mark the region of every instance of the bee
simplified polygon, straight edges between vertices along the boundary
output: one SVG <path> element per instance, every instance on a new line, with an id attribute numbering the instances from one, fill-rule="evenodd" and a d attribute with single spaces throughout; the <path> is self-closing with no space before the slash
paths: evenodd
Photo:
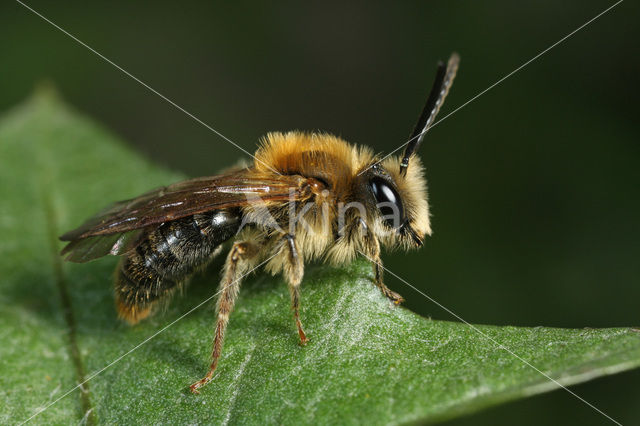
<path id="1" fill-rule="evenodd" d="M 423 166 L 416 153 L 448 93 L 458 69 L 459 57 L 454 52 L 446 65 L 439 63 L 435 80 L 425 106 L 402 156 L 377 157 L 368 147 L 356 147 L 330 134 L 293 132 L 267 134 L 256 152 L 253 165 L 234 169 L 219 175 L 188 180 L 157 189 L 135 198 L 115 203 L 59 239 L 69 242 L 60 253 L 70 262 L 86 262 L 109 254 L 121 256 L 115 278 L 115 299 L 118 315 L 132 325 L 149 316 L 197 270 L 203 267 L 226 245 L 230 246 L 223 269 L 216 309 L 216 321 L 210 367 L 206 375 L 189 387 L 195 393 L 212 379 L 220 358 L 227 324 L 239 291 L 241 278 L 262 264 L 270 274 L 283 274 L 288 286 L 293 314 L 301 346 L 308 342 L 300 317 L 300 290 L 305 262 L 322 259 L 334 265 L 344 264 L 363 254 L 372 262 L 375 283 L 385 297 L 398 305 L 404 298 L 384 285 L 381 248 L 418 248 L 431 233 L 429 209 Z"/>

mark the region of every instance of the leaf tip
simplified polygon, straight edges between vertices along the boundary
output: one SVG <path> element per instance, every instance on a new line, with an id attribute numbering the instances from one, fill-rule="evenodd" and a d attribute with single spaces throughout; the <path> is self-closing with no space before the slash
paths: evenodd
<path id="1" fill-rule="evenodd" d="M 62 97 L 54 82 L 49 79 L 44 79 L 35 84 L 33 92 L 31 96 L 32 101 L 48 103 L 61 101 Z"/>

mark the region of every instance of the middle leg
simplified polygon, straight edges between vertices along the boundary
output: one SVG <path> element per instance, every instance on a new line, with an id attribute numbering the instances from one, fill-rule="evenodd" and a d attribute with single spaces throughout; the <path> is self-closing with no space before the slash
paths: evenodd
<path id="1" fill-rule="evenodd" d="M 283 272 L 287 281 L 291 297 L 292 309 L 294 312 L 294 317 L 298 331 L 301 345 L 306 345 L 308 340 L 302 326 L 299 314 L 300 296 L 300 286 L 304 272 L 304 265 L 296 246 L 295 238 L 290 234 L 283 235 L 283 241 L 287 251 L 287 258 L 284 263 Z"/>

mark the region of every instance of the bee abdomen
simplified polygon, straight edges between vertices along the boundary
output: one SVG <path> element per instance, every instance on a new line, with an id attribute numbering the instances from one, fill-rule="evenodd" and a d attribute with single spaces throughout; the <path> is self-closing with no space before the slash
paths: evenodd
<path id="1" fill-rule="evenodd" d="M 119 315 L 133 324 L 149 315 L 151 307 L 157 301 L 167 296 L 198 268 L 207 263 L 218 246 L 236 234 L 240 224 L 240 216 L 238 211 L 221 210 L 199 215 L 195 215 L 163 224 L 153 231 L 131 252 L 123 259 L 118 269 L 115 286 Z"/>

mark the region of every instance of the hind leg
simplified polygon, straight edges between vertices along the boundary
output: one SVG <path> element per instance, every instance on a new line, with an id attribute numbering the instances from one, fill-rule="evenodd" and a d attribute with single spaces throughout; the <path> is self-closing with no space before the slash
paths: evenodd
<path id="1" fill-rule="evenodd" d="M 218 364 L 222 349 L 225 331 L 228 323 L 230 313 L 233 309 L 235 301 L 239 291 L 241 278 L 246 274 L 256 257 L 259 250 L 257 245 L 247 242 L 235 242 L 226 260 L 223 278 L 220 284 L 221 293 L 218 299 L 217 306 L 217 318 L 214 336 L 212 359 L 208 372 L 202 379 L 192 384 L 190 388 L 193 393 L 199 393 L 198 389 L 208 383 L 212 378 Z"/>

